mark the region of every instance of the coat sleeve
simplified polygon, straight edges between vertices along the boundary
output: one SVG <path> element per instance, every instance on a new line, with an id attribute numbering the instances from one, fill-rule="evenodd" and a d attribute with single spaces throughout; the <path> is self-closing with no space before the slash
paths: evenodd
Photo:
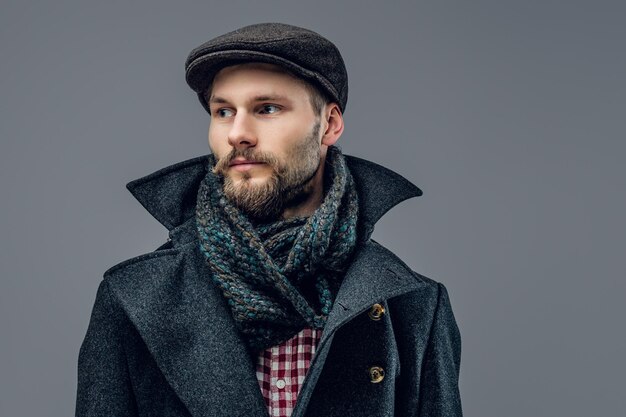
<path id="1" fill-rule="evenodd" d="M 461 347 L 460 333 L 453 314 L 446 288 L 443 284 L 439 283 L 438 298 L 424 360 L 422 367 L 422 379 L 420 385 L 420 417 L 462 417 L 462 412 L 460 396 L 458 385 L 460 367 Z"/>
<path id="2" fill-rule="evenodd" d="M 86 335 L 79 350 L 78 363 L 78 377 L 76 407 L 75 412 L 75 417 L 102 417 L 106 416 L 127 417 L 138 416 L 129 376 L 123 342 L 127 319 L 123 312 L 114 302 L 106 279 L 99 284 Z"/>

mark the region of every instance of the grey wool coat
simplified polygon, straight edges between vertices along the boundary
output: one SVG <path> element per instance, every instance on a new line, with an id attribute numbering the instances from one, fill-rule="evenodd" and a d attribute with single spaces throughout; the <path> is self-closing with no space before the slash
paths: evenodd
<path id="1" fill-rule="evenodd" d="M 153 251 L 124 261 L 108 269 L 99 285 L 86 334 L 79 351 L 76 417 L 164 416 L 169 417 L 267 417 L 268 413 L 255 372 L 255 359 L 250 356 L 236 328 L 229 308 L 219 288 L 212 284 L 210 272 L 196 239 L 195 205 L 198 186 L 206 172 L 206 154 L 164 168 L 127 184 L 127 188 L 152 215 L 170 231 L 168 241 Z M 461 348 L 460 335 L 444 285 L 415 272 L 390 251 L 370 238 L 376 221 L 392 207 L 408 198 L 421 195 L 420 189 L 398 174 L 373 162 L 346 155 L 349 168 L 355 180 L 360 199 L 359 242 L 353 261 L 346 274 L 298 397 L 293 417 L 462 417 L 458 382 Z M 372 314 L 374 305 L 382 315 Z"/>

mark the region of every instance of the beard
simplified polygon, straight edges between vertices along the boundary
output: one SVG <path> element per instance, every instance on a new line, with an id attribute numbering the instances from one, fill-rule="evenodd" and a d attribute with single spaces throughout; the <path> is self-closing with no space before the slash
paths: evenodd
<path id="1" fill-rule="evenodd" d="M 313 190 L 312 178 L 316 175 L 321 163 L 321 148 L 319 140 L 319 132 L 321 124 L 318 118 L 310 133 L 287 151 L 284 164 L 275 155 L 269 152 L 260 152 L 248 147 L 242 150 L 233 149 L 228 155 L 218 160 L 212 171 L 223 177 L 223 191 L 226 198 L 241 211 L 253 220 L 266 221 L 280 218 L 285 209 L 304 201 Z M 239 157 L 267 164 L 272 170 L 268 179 L 262 182 L 254 182 L 251 174 L 247 171 L 240 172 L 241 177 L 237 182 L 227 173 L 230 164 L 235 157 Z"/>

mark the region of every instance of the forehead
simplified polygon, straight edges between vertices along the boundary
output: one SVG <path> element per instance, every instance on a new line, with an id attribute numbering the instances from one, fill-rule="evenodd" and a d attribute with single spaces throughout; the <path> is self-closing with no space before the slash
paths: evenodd
<path id="1" fill-rule="evenodd" d="M 220 70 L 215 76 L 212 83 L 207 92 L 207 96 L 210 96 L 217 91 L 224 93 L 234 89 L 241 90 L 251 90 L 267 88 L 289 90 L 288 89 L 305 90 L 305 83 L 297 77 L 282 67 L 274 64 L 255 62 L 250 62 L 226 67 Z"/>

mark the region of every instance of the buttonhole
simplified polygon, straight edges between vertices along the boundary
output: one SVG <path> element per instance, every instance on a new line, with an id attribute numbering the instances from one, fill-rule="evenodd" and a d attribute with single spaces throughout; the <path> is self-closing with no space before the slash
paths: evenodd
<path id="1" fill-rule="evenodd" d="M 384 268 L 389 272 L 391 272 L 396 279 L 399 279 L 400 278 L 396 272 L 392 269 L 388 267 Z"/>

